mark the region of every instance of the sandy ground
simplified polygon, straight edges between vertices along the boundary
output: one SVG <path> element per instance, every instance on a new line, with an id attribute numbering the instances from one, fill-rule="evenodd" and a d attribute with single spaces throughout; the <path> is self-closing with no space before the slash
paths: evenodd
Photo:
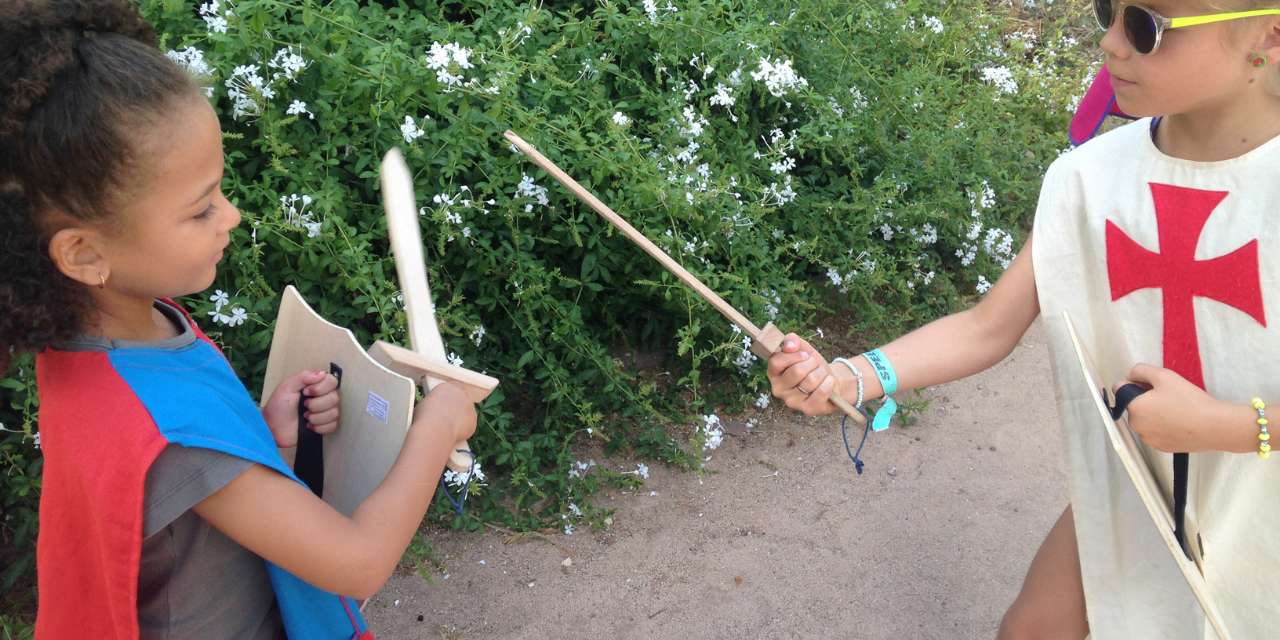
<path id="1" fill-rule="evenodd" d="M 1011 357 L 984 374 L 928 390 L 932 404 L 915 425 L 872 434 L 863 453 L 864 475 L 857 475 L 842 445 L 838 417 L 809 418 L 781 407 L 769 409 L 758 431 L 726 438 L 707 466 L 716 471 L 704 477 L 655 467 L 640 494 L 599 496 L 601 505 L 619 508 L 608 530 L 553 536 L 562 546 L 539 540 L 506 547 L 500 533 L 438 534 L 433 540 L 436 557 L 447 558 L 448 579 L 429 585 L 418 575 L 395 575 L 365 610 L 371 627 L 378 639 L 446 638 L 994 638 L 1002 614 L 1015 597 L 1035 550 L 1068 501 L 1044 333 L 1037 322 Z M 634 469 L 624 460 L 605 463 Z"/>

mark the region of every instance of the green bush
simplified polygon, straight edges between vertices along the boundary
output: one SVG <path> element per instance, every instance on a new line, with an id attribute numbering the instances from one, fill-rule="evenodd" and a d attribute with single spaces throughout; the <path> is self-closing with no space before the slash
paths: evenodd
<path id="1" fill-rule="evenodd" d="M 291 283 L 328 319 L 352 329 L 360 340 L 407 341 L 378 190 L 378 160 L 392 145 L 402 147 L 415 176 L 433 290 L 447 347 L 468 366 L 503 382 L 483 407 L 474 445 L 488 474 L 489 487 L 452 526 L 475 529 L 486 519 L 525 529 L 580 517 L 567 504 L 620 474 L 574 463 L 580 451 L 616 450 L 696 469 L 716 435 L 710 414 L 768 400 L 764 368 L 726 321 L 508 145 L 500 134 L 509 127 L 532 143 L 752 319 L 799 331 L 834 313 L 846 318 L 851 330 L 881 339 L 960 307 L 990 285 L 1020 243 L 1046 166 L 1063 150 L 1072 96 L 1081 92 L 1089 67 L 1056 27 L 1018 33 L 1015 21 L 978 3 L 705 0 L 701 2 L 327 1 L 246 0 L 199 5 L 179 0 L 143 0 L 144 11 L 163 35 L 163 48 L 206 76 L 224 128 L 228 170 L 223 187 L 244 215 L 212 291 L 184 301 L 225 351 L 251 392 L 260 390 L 280 289 Z M 33 531 L 40 462 L 29 438 L 35 427 L 32 363 L 28 357 L 5 379 L 0 421 L 21 427 L 4 441 L 6 530 L 11 542 Z M 658 368 L 639 368 L 628 355 L 663 351 L 667 359 Z"/>

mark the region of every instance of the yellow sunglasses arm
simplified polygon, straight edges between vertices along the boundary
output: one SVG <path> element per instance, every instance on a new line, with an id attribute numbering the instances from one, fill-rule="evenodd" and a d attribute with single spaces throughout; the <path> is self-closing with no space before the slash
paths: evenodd
<path id="1" fill-rule="evenodd" d="M 1269 15 L 1280 15 L 1280 9 L 1266 9 L 1243 12 L 1218 14 L 1199 16 L 1171 18 L 1166 28 L 1178 28 L 1218 22 L 1239 19 Z"/>

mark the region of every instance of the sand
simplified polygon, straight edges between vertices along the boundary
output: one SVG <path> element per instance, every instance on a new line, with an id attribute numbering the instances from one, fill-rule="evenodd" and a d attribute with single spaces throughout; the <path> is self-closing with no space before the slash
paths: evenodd
<path id="1" fill-rule="evenodd" d="M 366 617 L 379 640 L 431 638 L 993 638 L 1004 611 L 1015 598 L 1033 554 L 1068 501 L 1045 336 L 1038 322 L 1010 357 L 984 373 L 925 391 L 932 402 L 916 424 L 871 434 L 863 453 L 864 473 L 858 476 L 843 447 L 837 416 L 809 418 L 776 404 L 760 415 L 760 429 L 726 439 L 712 454 L 705 477 L 654 466 L 642 492 L 597 496 L 597 504 L 618 509 L 608 530 L 578 532 L 507 546 L 501 532 L 433 534 L 433 548 L 449 576 L 430 585 L 416 574 L 394 576 L 366 608 Z M 634 470 L 635 462 L 616 459 L 596 462 Z M 849 431 L 854 447 L 862 433 Z"/>

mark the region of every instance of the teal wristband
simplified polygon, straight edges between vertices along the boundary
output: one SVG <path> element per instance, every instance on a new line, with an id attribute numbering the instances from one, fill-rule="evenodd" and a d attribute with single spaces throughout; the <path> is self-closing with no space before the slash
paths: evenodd
<path id="1" fill-rule="evenodd" d="M 896 412 L 898 407 L 896 402 L 889 395 L 896 392 L 898 383 L 896 373 L 886 356 L 878 349 L 873 350 L 862 354 L 872 366 L 881 383 L 884 394 L 884 405 L 876 414 L 871 428 L 876 432 L 887 428 L 892 417 Z"/>

